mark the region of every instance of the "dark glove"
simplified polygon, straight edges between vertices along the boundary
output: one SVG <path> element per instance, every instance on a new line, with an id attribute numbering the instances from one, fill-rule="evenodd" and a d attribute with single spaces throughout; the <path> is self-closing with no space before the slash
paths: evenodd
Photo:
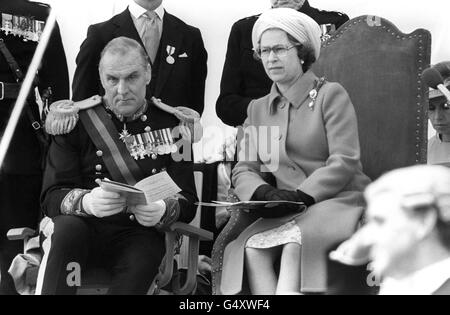
<path id="1" fill-rule="evenodd" d="M 255 192 L 253 196 L 253 201 L 282 201 L 303 202 L 308 208 L 315 203 L 314 198 L 303 192 L 299 190 L 295 191 L 280 190 L 269 185 L 261 185 Z M 260 213 L 262 218 L 277 218 L 300 212 L 303 208 L 293 204 L 291 205 L 282 205 L 270 208 L 257 209 L 259 215 Z"/>

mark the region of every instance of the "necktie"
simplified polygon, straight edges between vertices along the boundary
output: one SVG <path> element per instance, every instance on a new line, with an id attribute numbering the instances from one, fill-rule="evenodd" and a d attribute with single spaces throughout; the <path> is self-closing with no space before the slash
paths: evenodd
<path id="1" fill-rule="evenodd" d="M 142 15 L 141 19 L 143 19 L 142 33 L 141 37 L 144 44 L 147 52 L 153 64 L 154 62 L 158 51 L 160 40 L 160 36 L 159 25 L 157 20 L 158 18 L 157 14 L 153 11 L 149 11 L 143 15 Z"/>

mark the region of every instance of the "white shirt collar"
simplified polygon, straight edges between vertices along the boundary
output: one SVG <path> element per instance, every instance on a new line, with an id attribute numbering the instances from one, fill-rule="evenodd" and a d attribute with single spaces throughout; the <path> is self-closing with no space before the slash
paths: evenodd
<path id="1" fill-rule="evenodd" d="M 135 2 L 132 0 L 131 0 L 129 6 L 129 10 L 131 14 L 136 20 L 140 18 L 141 16 L 147 12 L 148 11 L 144 8 L 140 6 Z M 162 2 L 161 5 L 154 10 L 162 22 L 165 12 Z"/>
<path id="2" fill-rule="evenodd" d="M 432 295 L 445 284 L 446 281 L 450 279 L 450 258 L 449 258 L 429 266 L 420 270 L 408 277 L 402 280 L 386 279 L 383 283 L 381 287 L 380 295 Z"/>

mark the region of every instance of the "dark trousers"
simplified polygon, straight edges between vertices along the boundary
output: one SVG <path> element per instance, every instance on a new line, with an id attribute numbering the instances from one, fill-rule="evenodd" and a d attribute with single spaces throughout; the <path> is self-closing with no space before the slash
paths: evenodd
<path id="1" fill-rule="evenodd" d="M 16 294 L 15 288 L 12 280 L 8 272 L 11 263 L 14 257 L 23 251 L 23 243 L 19 241 L 14 242 L 8 241 L 6 235 L 9 229 L 27 227 L 36 229 L 40 215 L 39 200 L 42 182 L 42 175 L 26 175 L 8 174 L 2 171 L 0 174 L 0 271 L 1 275 L 0 288 L 0 295 L 5 295 Z"/>
<path id="2" fill-rule="evenodd" d="M 42 295 L 51 295 L 60 294 L 67 295 L 76 293 L 77 287 L 72 283 L 68 284 L 68 278 L 73 279 L 74 263 L 80 266 L 82 282 L 84 271 L 94 268 L 103 268 L 111 272 L 112 280 L 108 294 L 126 294 L 141 295 L 146 294 L 157 273 L 165 252 L 164 235 L 152 228 L 145 228 L 134 222 L 130 221 L 128 217 L 120 215 L 115 217 L 105 219 L 89 218 L 83 218 L 71 216 L 61 216 L 54 218 L 54 231 L 51 237 L 51 247 L 46 267 L 42 291 Z"/>

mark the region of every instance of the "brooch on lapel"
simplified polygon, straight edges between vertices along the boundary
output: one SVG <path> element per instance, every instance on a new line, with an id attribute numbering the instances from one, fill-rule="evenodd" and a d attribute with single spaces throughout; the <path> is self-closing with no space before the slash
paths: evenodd
<path id="1" fill-rule="evenodd" d="M 172 46 L 168 45 L 166 49 L 168 55 L 166 59 L 166 62 L 171 65 L 175 64 L 175 58 L 172 56 L 175 54 L 176 48 Z"/>
<path id="2" fill-rule="evenodd" d="M 311 100 L 311 101 L 308 106 L 312 111 L 314 110 L 314 106 L 318 95 L 318 93 L 324 84 L 325 84 L 326 81 L 327 80 L 323 77 L 316 81 L 314 89 L 309 92 L 309 97 Z"/>

